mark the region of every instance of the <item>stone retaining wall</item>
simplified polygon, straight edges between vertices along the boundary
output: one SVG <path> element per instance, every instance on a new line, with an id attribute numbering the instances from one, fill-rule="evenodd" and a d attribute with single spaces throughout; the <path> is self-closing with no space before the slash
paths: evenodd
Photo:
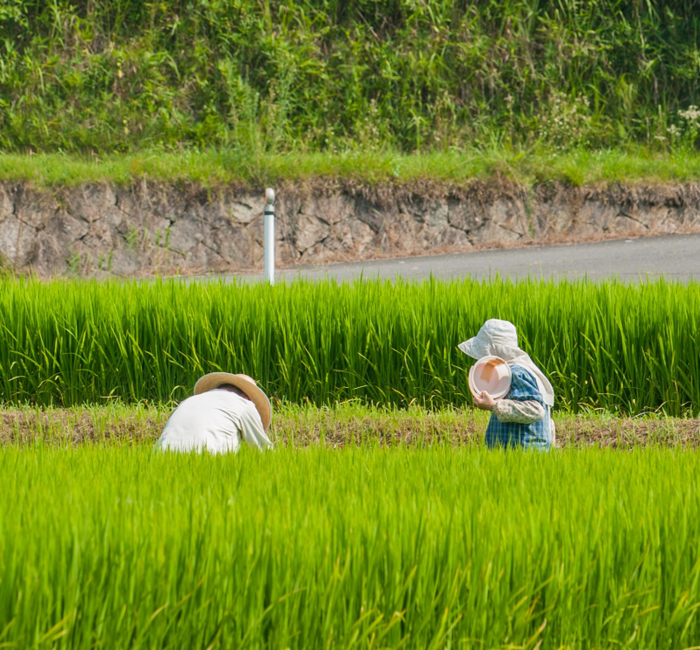
<path id="1" fill-rule="evenodd" d="M 371 187 L 318 179 L 307 184 L 285 184 L 277 188 L 277 261 L 279 265 L 311 264 L 498 247 L 667 233 L 700 231 L 700 184 L 573 188 L 559 183 L 531 187 L 477 183 L 464 187 L 435 184 Z M 212 190 L 138 181 L 126 187 L 96 184 L 70 188 L 35 189 L 25 183 L 0 184 L 0 258 L 4 267 L 19 273 L 32 271 L 43 278 L 62 273 L 97 277 L 260 270 L 263 257 L 263 190 L 228 187 Z"/>

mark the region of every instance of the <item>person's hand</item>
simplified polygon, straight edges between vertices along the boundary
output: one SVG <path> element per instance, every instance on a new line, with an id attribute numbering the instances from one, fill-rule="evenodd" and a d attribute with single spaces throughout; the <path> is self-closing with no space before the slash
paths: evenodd
<path id="1" fill-rule="evenodd" d="M 495 401 L 487 391 L 483 391 L 480 397 L 475 395 L 473 396 L 474 402 L 477 408 L 481 410 L 492 411 L 495 405 Z"/>

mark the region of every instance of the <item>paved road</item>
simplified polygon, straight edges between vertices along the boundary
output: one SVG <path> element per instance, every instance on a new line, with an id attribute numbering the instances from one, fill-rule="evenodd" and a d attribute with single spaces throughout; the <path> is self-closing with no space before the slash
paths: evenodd
<path id="1" fill-rule="evenodd" d="M 641 238 L 593 243 L 561 245 L 419 257 L 282 269 L 276 271 L 276 281 L 290 281 L 299 277 L 319 280 L 331 278 L 343 281 L 361 277 L 391 279 L 398 277 L 414 280 L 426 279 L 430 276 L 447 279 L 471 276 L 480 279 L 498 274 L 515 279 L 527 278 L 578 279 L 585 277 L 596 280 L 616 277 L 624 281 L 633 282 L 646 278 L 652 279 L 662 277 L 687 282 L 692 278 L 700 282 L 700 234 Z M 263 279 L 261 275 L 237 275 L 238 280 L 254 281 Z"/>

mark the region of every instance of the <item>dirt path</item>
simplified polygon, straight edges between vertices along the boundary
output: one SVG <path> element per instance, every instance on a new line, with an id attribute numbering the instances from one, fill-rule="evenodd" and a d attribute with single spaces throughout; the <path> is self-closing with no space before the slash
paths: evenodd
<path id="1" fill-rule="evenodd" d="M 487 420 L 485 414 L 471 411 L 423 412 L 417 410 L 382 413 L 368 409 L 336 410 L 284 408 L 276 416 L 270 434 L 277 444 L 300 447 L 320 444 L 332 448 L 373 441 L 383 445 L 407 444 L 420 446 L 438 443 L 461 445 L 481 444 Z M 157 439 L 169 415 L 168 411 L 156 408 L 140 407 L 100 408 L 87 408 L 36 410 L 32 409 L 11 409 L 0 412 L 0 444 L 24 444 L 39 441 L 54 445 L 77 445 L 103 443 L 122 445 L 153 444 Z M 558 446 L 565 448 L 593 446 L 627 449 L 642 446 L 683 447 L 697 449 L 700 445 L 700 420 L 657 417 L 646 419 L 559 415 L 555 418 L 558 434 Z"/>

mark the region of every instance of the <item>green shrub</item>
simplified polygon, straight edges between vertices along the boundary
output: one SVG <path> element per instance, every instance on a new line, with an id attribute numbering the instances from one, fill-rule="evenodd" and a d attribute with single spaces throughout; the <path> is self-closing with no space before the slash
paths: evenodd
<path id="1" fill-rule="evenodd" d="M 665 148 L 694 146 L 698 130 L 698 87 L 700 16 L 694 4 L 659 0 L 538 1 L 450 0 L 269 0 L 168 0 L 150 3 L 139 0 L 6 0 L 0 8 L 0 149 L 7 151 L 121 152 L 147 148 L 217 147 L 238 149 L 253 157 L 271 150 L 330 150 L 390 148 L 407 151 L 539 144 L 547 148 L 595 147 L 634 142 Z"/>

